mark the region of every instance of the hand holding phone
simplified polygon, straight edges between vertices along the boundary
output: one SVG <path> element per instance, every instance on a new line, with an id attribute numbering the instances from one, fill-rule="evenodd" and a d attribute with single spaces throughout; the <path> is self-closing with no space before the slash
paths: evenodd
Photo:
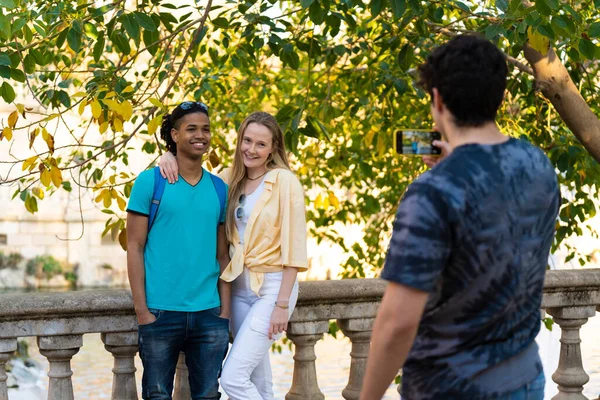
<path id="1" fill-rule="evenodd" d="M 438 156 L 442 154 L 441 148 L 434 146 L 432 142 L 441 140 L 441 134 L 434 130 L 410 129 L 396 131 L 394 141 L 394 147 L 397 154 L 415 156 L 423 156 L 427 155 L 432 156 Z"/>

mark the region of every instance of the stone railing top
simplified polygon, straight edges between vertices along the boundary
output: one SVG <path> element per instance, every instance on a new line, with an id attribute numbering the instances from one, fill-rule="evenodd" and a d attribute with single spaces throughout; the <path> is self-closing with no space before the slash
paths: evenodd
<path id="1" fill-rule="evenodd" d="M 48 319 L 56 317 L 64 318 L 75 317 L 132 315 L 134 310 L 130 290 L 118 289 L 120 290 L 90 290 L 70 292 L 40 292 L 0 295 L 0 322 L 23 319 Z M 384 292 L 387 283 L 380 279 L 351 279 L 347 280 L 317 281 L 300 282 L 298 307 L 334 304 L 350 304 L 379 302 Z M 545 296 L 544 307 L 569 306 L 564 302 L 582 298 L 580 292 L 585 291 L 592 294 L 585 299 L 586 304 L 600 304 L 600 269 L 547 271 L 544 289 Z M 579 292 L 569 296 L 560 295 L 570 292 Z M 549 298 L 554 299 L 548 303 Z"/>
<path id="2" fill-rule="evenodd" d="M 134 310 L 132 298 L 130 291 L 122 289 L 114 290 L 88 290 L 68 292 L 38 292 L 0 295 L 0 321 L 23 319 L 31 319 L 40 318 L 47 319 L 55 317 L 64 318 L 91 315 L 97 316 L 102 315 L 115 316 L 133 314 Z"/>

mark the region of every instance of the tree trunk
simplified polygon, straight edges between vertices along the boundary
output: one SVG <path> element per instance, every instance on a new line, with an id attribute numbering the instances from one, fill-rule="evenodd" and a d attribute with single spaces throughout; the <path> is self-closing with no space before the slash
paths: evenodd
<path id="1" fill-rule="evenodd" d="M 524 56 L 533 69 L 537 85 L 541 90 L 543 94 L 553 105 L 562 119 L 580 142 L 596 161 L 600 162 L 600 121 L 590 108 L 579 92 L 562 62 L 556 55 L 551 46 L 547 54 L 543 55 L 525 43 L 524 48 Z"/>

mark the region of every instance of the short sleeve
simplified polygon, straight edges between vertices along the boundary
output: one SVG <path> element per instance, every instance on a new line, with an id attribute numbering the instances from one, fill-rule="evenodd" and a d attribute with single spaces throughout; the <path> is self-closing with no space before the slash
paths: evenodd
<path id="1" fill-rule="evenodd" d="M 281 236 L 281 248 L 282 266 L 297 267 L 301 272 L 306 271 L 308 266 L 307 249 L 307 227 L 306 223 L 304 191 L 302 186 L 298 179 L 289 171 L 284 171 L 279 174 L 280 186 L 279 190 L 280 194 Z"/>
<path id="2" fill-rule="evenodd" d="M 150 212 L 150 204 L 151 204 L 154 187 L 154 173 L 152 169 L 141 172 L 135 181 L 133 186 L 128 204 L 127 211 L 130 212 L 143 215 L 148 216 Z"/>
<path id="3" fill-rule="evenodd" d="M 413 183 L 409 188 L 400 203 L 393 227 L 393 232 L 381 277 L 386 280 L 402 284 L 427 292 L 433 291 L 450 255 L 451 243 L 451 231 L 448 219 L 448 208 L 446 200 L 441 192 L 426 183 Z"/>
<path id="4" fill-rule="evenodd" d="M 222 214 L 223 214 L 220 221 L 220 224 L 224 224 L 226 220 L 227 211 L 228 201 L 229 187 L 227 184 L 223 184 L 225 185 L 225 203 L 224 208 Z"/>

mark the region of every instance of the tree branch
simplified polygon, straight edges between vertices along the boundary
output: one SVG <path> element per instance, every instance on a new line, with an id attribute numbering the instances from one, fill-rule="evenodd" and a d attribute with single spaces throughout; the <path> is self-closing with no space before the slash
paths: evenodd
<path id="1" fill-rule="evenodd" d="M 596 161 L 600 162 L 600 121 L 590 108 L 581 95 L 577 87 L 571 78 L 568 71 L 551 46 L 545 56 L 527 44 L 524 44 L 524 56 L 533 68 L 536 84 L 543 94 L 552 104 L 562 119 L 579 141 Z"/>

